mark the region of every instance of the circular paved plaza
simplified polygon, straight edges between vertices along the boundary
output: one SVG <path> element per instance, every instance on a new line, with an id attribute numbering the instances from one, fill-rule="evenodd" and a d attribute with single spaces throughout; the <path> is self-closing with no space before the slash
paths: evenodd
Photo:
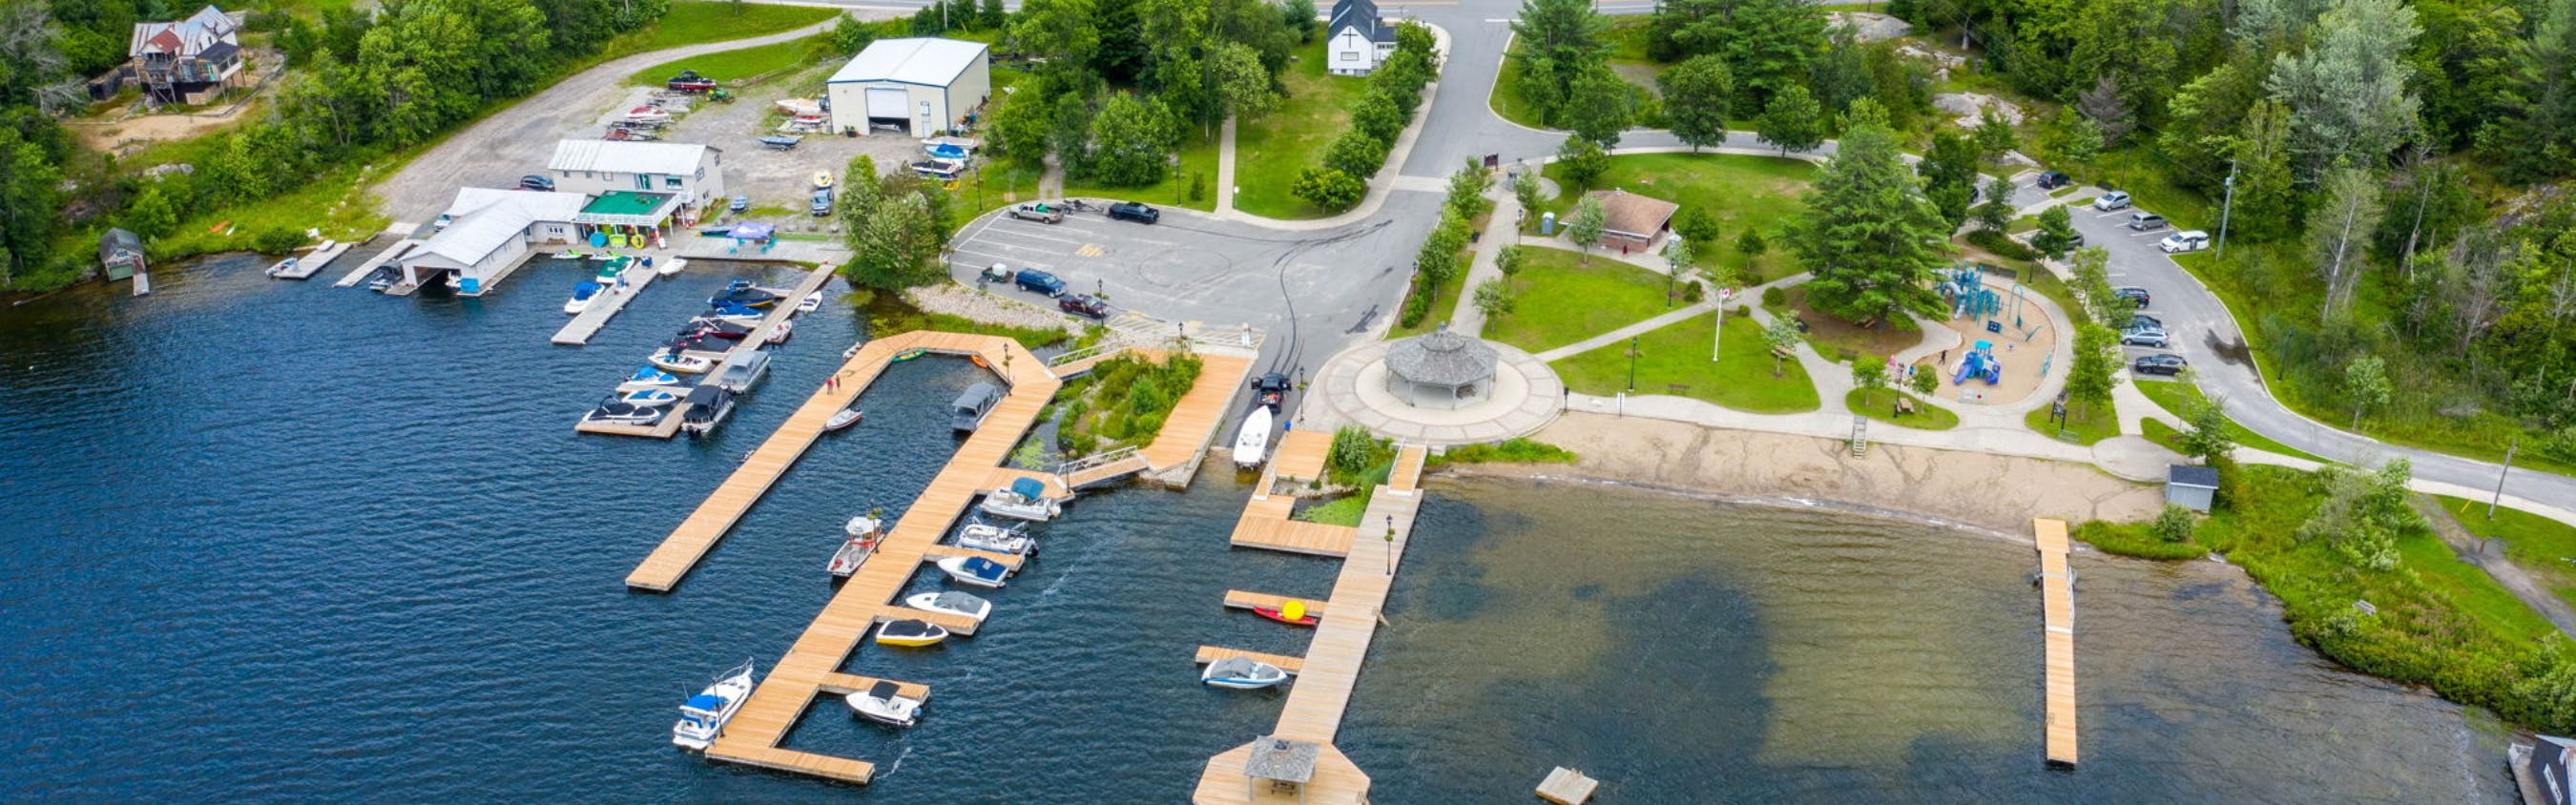
<path id="1" fill-rule="evenodd" d="M 1555 419 L 1562 411 L 1566 390 L 1551 369 L 1524 350 L 1489 341 L 1478 342 L 1494 351 L 1497 362 L 1488 388 L 1480 390 L 1481 398 L 1455 407 L 1413 405 L 1390 390 L 1386 354 L 1399 341 L 1379 341 L 1358 346 L 1328 359 L 1318 374 L 1310 398 L 1321 404 L 1321 422 L 1301 427 L 1334 427 L 1345 423 L 1361 425 L 1378 434 L 1407 442 L 1441 446 L 1494 442 L 1534 432 Z"/>

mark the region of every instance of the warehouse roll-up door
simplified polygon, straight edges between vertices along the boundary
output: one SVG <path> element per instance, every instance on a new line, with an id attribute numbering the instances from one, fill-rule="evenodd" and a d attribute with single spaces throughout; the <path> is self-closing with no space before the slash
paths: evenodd
<path id="1" fill-rule="evenodd" d="M 868 88 L 865 93 L 867 116 L 871 118 L 883 118 L 904 119 L 908 117 L 909 96 L 906 90 L 898 88 Z"/>

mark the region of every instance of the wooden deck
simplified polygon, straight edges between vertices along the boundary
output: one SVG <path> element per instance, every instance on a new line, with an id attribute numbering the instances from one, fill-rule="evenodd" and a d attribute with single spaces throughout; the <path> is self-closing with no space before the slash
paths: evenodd
<path id="1" fill-rule="evenodd" d="M 1220 430 L 1240 418 L 1231 416 L 1231 402 L 1243 388 L 1254 357 L 1250 355 L 1201 352 L 1202 370 L 1190 390 L 1183 395 L 1166 418 L 1154 441 L 1139 454 L 1153 471 L 1159 473 L 1181 467 L 1195 468 Z"/>
<path id="2" fill-rule="evenodd" d="M 2034 524 L 2042 571 L 2046 692 L 2045 743 L 2048 763 L 2072 767 L 2079 761 L 2074 666 L 2072 575 L 2067 559 L 2068 547 L 2067 524 L 2056 519 L 2037 519 Z"/>
<path id="3" fill-rule="evenodd" d="M 576 422 L 575 432 L 605 435 L 616 435 L 668 439 L 679 433 L 683 417 L 690 405 L 679 402 L 661 419 L 650 425 L 634 425 L 603 423 Z M 768 312 L 761 321 L 752 326 L 748 337 L 732 343 L 736 345 L 724 351 L 683 350 L 683 355 L 707 358 L 714 365 L 720 367 L 732 352 L 744 349 L 758 349 L 768 334 L 795 316 L 793 303 L 783 301 Z M 788 299 L 800 299 L 827 284 L 833 276 L 833 266 L 822 266 L 811 271 L 790 292 Z M 847 397 L 853 400 L 868 382 L 850 376 L 850 363 L 845 363 L 843 371 L 843 387 L 853 389 Z M 595 306 L 555 335 L 555 344 L 566 344 L 563 338 L 582 323 L 582 319 L 600 310 Z M 615 305 L 621 305 L 642 289 L 642 283 L 630 282 L 630 288 Z M 782 426 L 759 450 L 765 450 L 778 441 L 779 436 L 790 432 L 790 428 Z M 812 435 L 808 435 L 795 446 L 796 453 L 787 457 L 790 464 L 812 440 Z M 603 325 L 615 311 L 613 307 L 590 325 L 592 331 Z M 629 267 L 628 274 L 641 273 L 646 283 L 652 278 L 651 270 Z M 712 369 L 709 373 L 691 376 L 692 385 L 712 379 Z M 871 381 L 881 366 L 868 369 L 865 377 Z M 825 421 L 839 409 L 835 408 L 824 413 L 824 419 L 815 422 Z M 755 501 L 759 492 L 765 492 L 766 483 L 752 496 Z M 685 395 L 687 389 L 674 388 L 674 393 Z M 737 401 L 737 406 L 748 404 L 748 397 Z M 584 343 L 592 333 L 580 333 Z M 735 416 L 728 416 L 727 423 L 733 422 Z M 735 477 L 740 477 L 743 471 L 738 469 Z M 809 399 L 808 408 L 814 404 Z M 746 461 L 745 469 L 751 465 Z"/>
<path id="4" fill-rule="evenodd" d="M 1290 431 L 1281 439 L 1230 537 L 1230 545 L 1341 558 L 1351 553 L 1358 531 L 1350 527 L 1289 520 L 1295 504 L 1294 496 L 1272 492 L 1282 478 L 1309 479 L 1320 477 L 1331 439 L 1330 433 L 1310 431 Z"/>
<path id="5" fill-rule="evenodd" d="M 1537 797 L 1558 805 L 1585 805 L 1597 788 L 1597 782 L 1578 771 L 1563 767 L 1556 767 L 1545 777 L 1536 790 Z"/>
<path id="6" fill-rule="evenodd" d="M 333 287 L 350 287 L 358 284 L 377 269 L 397 259 L 411 249 L 421 245 L 423 241 L 415 239 L 404 239 L 398 241 L 368 260 L 362 263 L 333 284 Z"/>
<path id="7" fill-rule="evenodd" d="M 1288 601 L 1298 601 L 1303 604 L 1306 614 L 1320 619 L 1326 614 L 1327 602 L 1230 589 L 1224 597 L 1224 606 L 1229 608 L 1252 609 L 1256 608 L 1281 609 Z"/>
<path id="8" fill-rule="evenodd" d="M 1202 645 L 1197 650 L 1194 661 L 1199 664 L 1206 664 L 1229 658 L 1241 657 L 1276 666 L 1293 675 L 1301 672 L 1304 660 L 1298 657 L 1280 655 L 1214 646 Z"/>
<path id="9" fill-rule="evenodd" d="M 1326 605 L 1335 615 L 1321 620 L 1309 645 L 1271 736 L 1322 745 L 1314 778 L 1299 795 L 1282 796 L 1252 782 L 1242 770 L 1250 755 L 1250 743 L 1211 758 L 1192 799 L 1202 805 L 1226 805 L 1293 801 L 1318 805 L 1359 805 L 1368 801 L 1369 778 L 1332 745 L 1366 655 L 1422 498 L 1381 486 L 1373 495 L 1363 515 L 1363 523 L 1392 523 L 1392 528 L 1381 535 L 1385 550 L 1348 551 Z M 1414 448 L 1401 449 L 1391 479 L 1418 480 L 1425 452 Z M 1255 507 L 1276 510 L 1276 505 L 1265 502 L 1283 497 L 1266 494 L 1274 473 L 1266 472 L 1245 517 L 1249 520 Z"/>
<path id="10" fill-rule="evenodd" d="M 657 271 L 642 266 L 640 260 L 631 261 L 621 273 L 626 283 L 622 289 L 611 283 L 599 292 L 590 305 L 551 337 L 551 343 L 557 345 L 582 346 L 626 305 L 657 278 Z M 793 304 L 782 304 L 792 310 Z"/>
<path id="11" fill-rule="evenodd" d="M 308 280 L 328 264 L 339 257 L 357 244 L 351 243 L 336 243 L 328 248 L 316 249 L 299 258 L 296 265 L 271 277 L 281 279 Z"/>
<path id="12" fill-rule="evenodd" d="M 1275 479 L 1315 480 L 1322 477 L 1332 438 L 1331 433 L 1324 431 L 1292 431 L 1285 433 L 1276 445 L 1268 465 L 1268 473 Z"/>
<path id="13" fill-rule="evenodd" d="M 1357 540 L 1358 528 L 1285 519 L 1284 515 L 1275 518 L 1247 516 L 1238 522 L 1230 543 L 1235 546 L 1340 558 L 1350 555 Z"/>

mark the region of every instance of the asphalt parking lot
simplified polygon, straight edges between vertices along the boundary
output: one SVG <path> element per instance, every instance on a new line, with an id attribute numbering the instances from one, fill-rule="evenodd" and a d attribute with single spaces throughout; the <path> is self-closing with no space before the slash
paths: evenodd
<path id="1" fill-rule="evenodd" d="M 1065 280 L 1068 293 L 1104 294 L 1114 310 L 1129 310 L 1164 319 L 1222 325 L 1250 324 L 1270 332 L 1265 357 L 1285 368 L 1319 366 L 1325 358 L 1386 323 L 1408 277 L 1410 259 L 1424 235 L 1382 224 L 1303 232 L 1264 229 L 1175 208 L 1162 208 L 1160 222 L 1150 225 L 1108 219 L 1103 211 L 1072 212 L 1059 224 L 1011 219 L 998 212 L 969 224 L 953 242 L 950 275 L 969 286 L 978 283 L 982 269 L 998 262 L 1012 269 L 1036 268 Z M 1386 206 L 1420 206 L 1416 213 L 1430 215 L 1439 203 L 1436 193 L 1398 193 Z M 1050 308 L 1055 302 L 1004 283 L 990 283 L 984 288 Z"/>

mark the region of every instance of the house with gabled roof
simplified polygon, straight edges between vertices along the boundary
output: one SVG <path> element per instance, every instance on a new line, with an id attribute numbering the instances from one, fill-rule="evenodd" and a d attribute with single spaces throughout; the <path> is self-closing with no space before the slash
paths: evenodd
<path id="1" fill-rule="evenodd" d="M 229 14 L 209 4 L 183 20 L 135 23 L 129 43 L 129 61 L 124 69 L 154 103 L 203 103 L 220 94 L 240 74 L 243 63 L 238 35 L 240 26 Z"/>
<path id="2" fill-rule="evenodd" d="M 1333 7 L 1326 27 L 1328 71 L 1334 75 L 1367 76 L 1396 49 L 1396 27 L 1384 20 L 1374 0 L 1338 0 Z"/>

